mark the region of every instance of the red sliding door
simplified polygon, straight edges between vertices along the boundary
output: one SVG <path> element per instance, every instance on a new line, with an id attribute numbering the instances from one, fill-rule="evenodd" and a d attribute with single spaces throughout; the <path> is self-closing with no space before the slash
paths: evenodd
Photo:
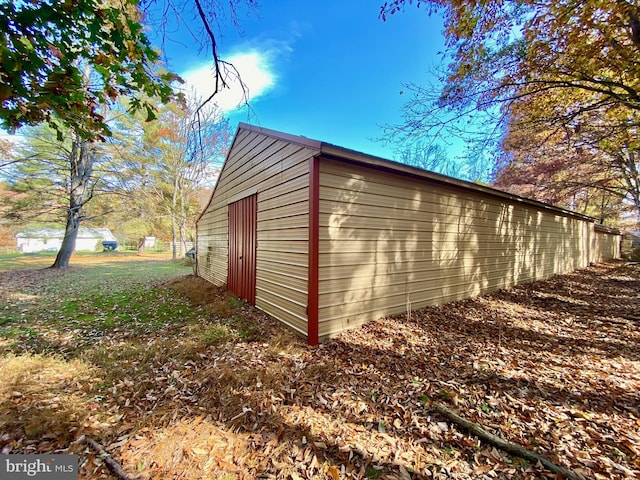
<path id="1" fill-rule="evenodd" d="M 257 240 L 257 195 L 253 195 L 230 204 L 228 206 L 229 247 L 227 287 L 232 293 L 254 305 L 256 292 L 256 262 Z"/>

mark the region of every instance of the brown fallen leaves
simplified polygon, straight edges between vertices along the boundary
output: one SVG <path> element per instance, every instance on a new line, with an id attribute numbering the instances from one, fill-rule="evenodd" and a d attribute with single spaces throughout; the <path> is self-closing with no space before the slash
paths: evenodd
<path id="1" fill-rule="evenodd" d="M 255 322 L 258 341 L 235 341 L 209 346 L 198 343 L 197 331 L 158 331 L 143 337 L 122 336 L 111 343 L 111 381 L 104 385 L 108 372 L 93 372 L 74 383 L 67 378 L 57 387 L 76 402 L 86 399 L 86 413 L 74 424 L 75 443 L 69 438 L 18 441 L 10 436 L 21 430 L 13 423 L 0 444 L 11 452 L 68 451 L 83 455 L 82 478 L 108 478 L 100 460 L 76 441 L 83 434 L 95 435 L 131 476 L 150 479 L 349 478 L 419 479 L 426 478 L 555 478 L 541 467 L 510 456 L 457 429 L 431 408 L 434 399 L 497 435 L 535 451 L 589 479 L 619 479 L 640 477 L 640 312 L 640 265 L 605 264 L 488 296 L 415 312 L 410 320 L 402 316 L 375 321 L 311 349 L 257 310 L 248 307 L 208 306 L 212 319 L 228 315 Z M 199 289 L 211 288 L 195 277 L 182 277 L 175 289 L 203 304 Z M 14 398 L 18 423 L 27 424 L 29 412 Z M 210 296 L 219 303 L 229 300 L 219 291 Z M 0 390 L 3 402 L 13 393 Z M 90 354 L 82 357 L 90 365 Z"/>

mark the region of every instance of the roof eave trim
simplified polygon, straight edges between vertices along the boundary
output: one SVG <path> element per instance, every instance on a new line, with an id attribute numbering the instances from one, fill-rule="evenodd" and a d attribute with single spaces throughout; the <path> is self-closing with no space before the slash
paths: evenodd
<path id="1" fill-rule="evenodd" d="M 604 225 L 599 223 L 595 223 L 594 228 L 597 232 L 598 231 L 611 234 L 620 235 L 621 235 L 621 231 L 619 229 L 607 226 Z"/>
<path id="2" fill-rule="evenodd" d="M 321 150 L 322 142 L 321 142 L 301 136 L 289 134 L 282 132 L 268 129 L 240 122 L 238 126 L 238 130 L 246 130 L 251 132 L 263 134 L 268 136 L 299 145 L 315 150 L 319 152 Z"/>
<path id="3" fill-rule="evenodd" d="M 320 151 L 323 155 L 340 160 L 344 160 L 367 166 L 430 180 L 444 185 L 451 186 L 509 200 L 513 202 L 529 205 L 534 207 L 559 213 L 565 215 L 579 218 L 595 223 L 596 219 L 592 217 L 576 212 L 535 200 L 523 197 L 486 186 L 458 179 L 382 158 L 322 142 Z"/>

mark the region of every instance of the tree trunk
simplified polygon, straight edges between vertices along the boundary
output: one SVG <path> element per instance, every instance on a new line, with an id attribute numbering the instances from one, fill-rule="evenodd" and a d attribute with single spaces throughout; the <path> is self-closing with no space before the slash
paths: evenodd
<path id="1" fill-rule="evenodd" d="M 177 258 L 178 236 L 177 227 L 177 213 L 178 195 L 178 191 L 179 185 L 177 176 L 175 176 L 173 182 L 172 202 L 171 209 L 171 218 L 172 240 L 172 257 L 175 261 Z"/>
<path id="2" fill-rule="evenodd" d="M 172 259 L 176 260 L 177 256 L 177 248 L 178 240 L 176 224 L 175 218 L 175 214 L 171 213 L 171 219 L 172 241 Z"/>
<path id="3" fill-rule="evenodd" d="M 180 258 L 184 257 L 184 256 L 188 250 L 187 248 L 186 239 L 186 234 L 185 221 L 183 217 L 181 217 L 180 222 L 179 228 L 180 248 Z"/>
<path id="4" fill-rule="evenodd" d="M 179 198 L 180 204 L 179 231 L 180 237 L 180 258 L 183 258 L 188 250 L 186 243 L 186 223 L 187 219 L 186 210 L 186 206 L 185 191 L 183 183 L 181 181 L 180 186 Z"/>
<path id="5" fill-rule="evenodd" d="M 67 220 L 65 232 L 65 235 L 62 242 L 61 247 L 51 268 L 67 268 L 69 265 L 71 257 L 75 249 L 76 240 L 80 224 L 80 220 L 79 211 L 70 209 L 67 216 Z"/>
<path id="6" fill-rule="evenodd" d="M 82 217 L 83 206 L 91 199 L 91 192 L 89 188 L 89 184 L 95 159 L 95 146 L 90 142 L 81 139 L 78 135 L 74 134 L 72 148 L 69 160 L 70 166 L 70 178 L 69 209 L 67 215 L 65 234 L 61 247 L 51 268 L 67 268 L 75 248 L 76 240 Z"/>

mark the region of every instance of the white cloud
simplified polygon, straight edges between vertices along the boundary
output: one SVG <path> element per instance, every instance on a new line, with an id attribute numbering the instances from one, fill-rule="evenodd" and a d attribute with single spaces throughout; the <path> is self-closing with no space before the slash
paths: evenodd
<path id="1" fill-rule="evenodd" d="M 269 53 L 262 53 L 255 50 L 234 54 L 225 60 L 236 68 L 225 66 L 224 75 L 228 87 L 221 90 L 213 99 L 223 112 L 230 112 L 243 105 L 247 101 L 254 101 L 274 87 L 276 82 L 276 77 L 272 69 L 269 59 Z M 183 89 L 188 96 L 194 93 L 197 100 L 206 100 L 215 90 L 215 81 L 211 64 L 205 64 L 186 72 L 181 75 L 185 82 Z"/>

